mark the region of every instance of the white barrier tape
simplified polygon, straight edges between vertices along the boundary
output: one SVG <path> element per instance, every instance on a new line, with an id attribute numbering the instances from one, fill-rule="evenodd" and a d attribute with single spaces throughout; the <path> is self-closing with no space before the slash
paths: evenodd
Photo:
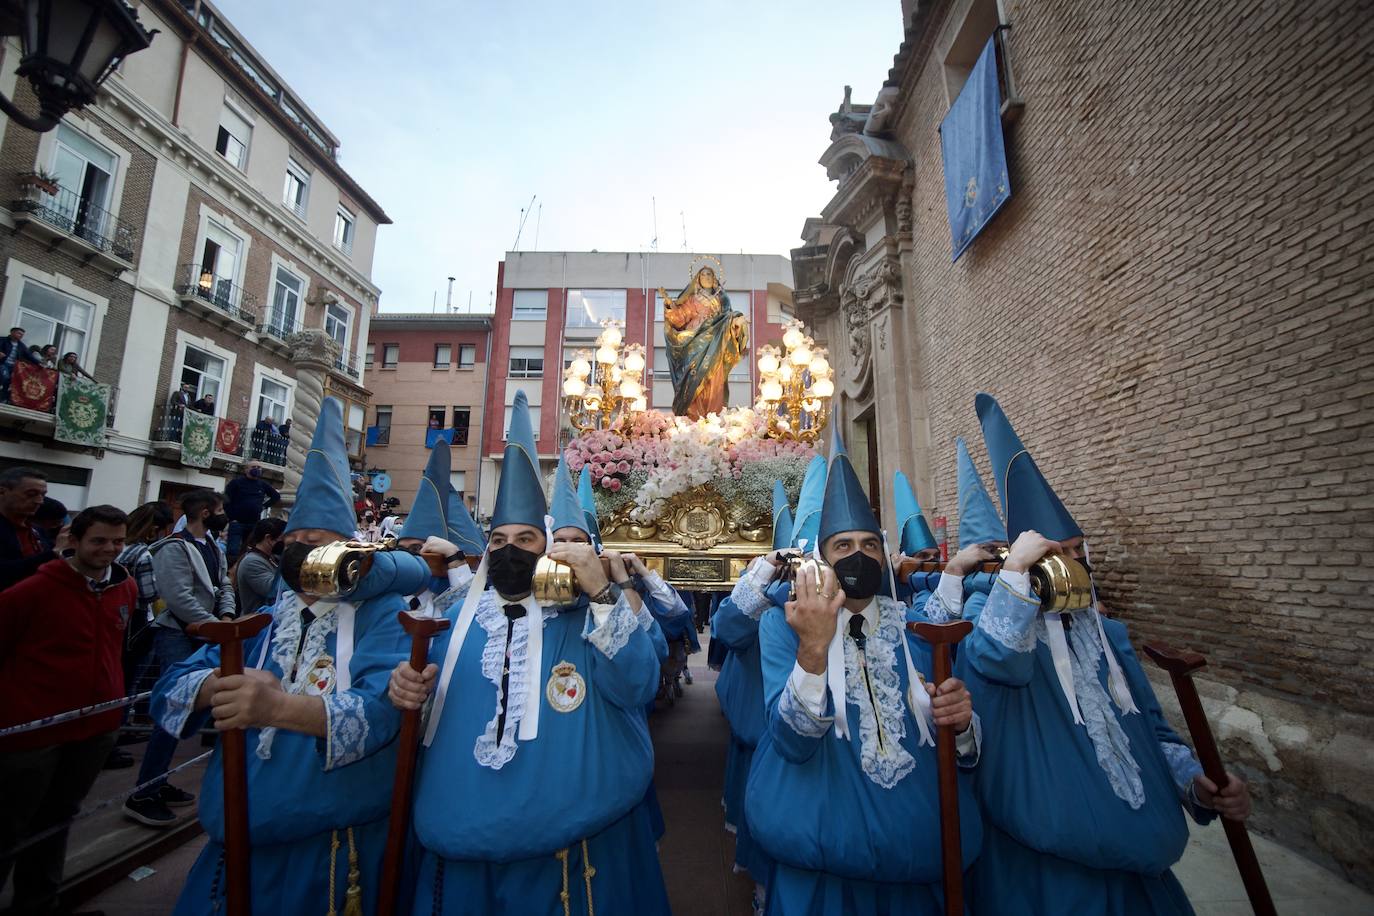
<path id="1" fill-rule="evenodd" d="M 169 770 L 165 773 L 128 791 L 119 793 L 80 811 L 77 815 L 59 824 L 27 837 L 10 849 L 0 853 L 0 860 L 9 859 L 31 846 L 53 835 L 68 829 L 74 823 L 90 816 L 116 803 L 122 803 L 130 796 L 143 789 L 165 780 L 172 775 L 203 761 L 212 754 L 214 750 L 209 750 Z"/>
<path id="2" fill-rule="evenodd" d="M 0 737 L 32 731 L 91 715 L 134 704 L 151 696 L 151 690 L 141 693 L 79 708 L 18 725 L 0 728 Z"/>

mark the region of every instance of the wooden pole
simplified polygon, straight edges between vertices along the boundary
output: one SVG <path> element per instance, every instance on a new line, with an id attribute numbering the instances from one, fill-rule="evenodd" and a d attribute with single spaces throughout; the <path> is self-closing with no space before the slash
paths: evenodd
<path id="1" fill-rule="evenodd" d="M 242 729 L 228 729 L 220 733 L 225 830 L 226 916 L 251 916 L 251 882 L 250 871 L 251 841 L 249 823 L 245 737 Z M 189 634 L 220 646 L 220 678 L 244 674 L 243 642 L 266 628 L 272 619 L 270 614 L 261 613 L 238 619 L 192 624 L 186 629 Z"/>
<path id="2" fill-rule="evenodd" d="M 936 733 L 938 766 L 944 895 L 946 916 L 964 916 L 961 837 L 958 792 L 958 777 L 954 728 L 947 725 L 939 725 Z M 973 626 L 970 621 L 961 620 L 945 624 L 923 623 L 908 623 L 908 629 L 932 645 L 934 682 L 937 686 L 952 676 L 951 648 L 971 632 Z"/>
<path id="3" fill-rule="evenodd" d="M 420 726 L 421 710 L 402 710 L 390 816 L 378 900 L 377 916 L 392 916 L 396 912 L 401 866 L 408 830 Z M 399 612 L 398 619 L 411 639 L 410 667 L 420 673 L 426 666 L 432 636 L 449 628 L 450 620 L 442 617 L 420 617 L 407 612 Z"/>
<path id="4" fill-rule="evenodd" d="M 1166 644 L 1156 643 L 1142 646 L 1147 655 L 1169 674 L 1204 773 L 1221 790 L 1229 781 L 1218 748 L 1191 675 L 1206 665 L 1205 657 L 1197 653 L 1180 650 Z M 1244 823 L 1222 817 L 1221 821 L 1252 907 L 1257 916 L 1276 916 L 1276 911 L 1251 841 Z"/>

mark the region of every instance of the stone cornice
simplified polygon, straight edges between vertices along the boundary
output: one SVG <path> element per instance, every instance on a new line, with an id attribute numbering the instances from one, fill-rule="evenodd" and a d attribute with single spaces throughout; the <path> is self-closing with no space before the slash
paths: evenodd
<path id="1" fill-rule="evenodd" d="M 306 261 L 336 286 L 350 290 L 352 296 L 367 306 L 378 299 L 381 291 L 371 280 L 312 236 L 298 228 L 297 219 L 254 188 L 242 173 L 202 148 L 143 101 L 114 81 L 107 81 L 102 88 L 100 104 L 91 110 L 110 121 L 164 163 L 178 167 L 219 202 L 230 207 L 266 236 L 276 239 L 283 247 L 303 255 Z"/>
<path id="2" fill-rule="evenodd" d="M 822 218 L 828 223 L 861 228 L 869 216 L 880 209 L 900 188 L 907 165 L 906 161 L 874 156 L 868 159 L 841 184 L 836 194 L 822 210 Z"/>

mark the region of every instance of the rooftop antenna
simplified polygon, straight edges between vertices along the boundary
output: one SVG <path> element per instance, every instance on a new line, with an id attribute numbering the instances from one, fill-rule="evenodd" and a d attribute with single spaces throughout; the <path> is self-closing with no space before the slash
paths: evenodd
<path id="1" fill-rule="evenodd" d="M 511 250 L 518 251 L 520 238 L 529 212 L 532 208 L 537 195 L 532 195 L 530 203 L 526 207 L 521 209 L 516 238 Z"/>
<path id="2" fill-rule="evenodd" d="M 683 239 L 682 247 L 684 251 L 688 251 L 687 237 L 685 223 L 685 211 L 680 211 Z"/>
<path id="3" fill-rule="evenodd" d="M 652 251 L 658 251 L 658 234 L 656 208 L 656 197 L 651 196 L 651 202 L 653 214 L 653 236 L 649 246 Z"/>
<path id="4" fill-rule="evenodd" d="M 470 288 L 467 309 L 467 313 L 470 314 L 472 313 L 472 292 Z"/>
<path id="5" fill-rule="evenodd" d="M 432 306 L 431 310 L 432 314 L 436 312 L 437 308 L 437 290 L 433 292 L 432 299 Z"/>
<path id="6" fill-rule="evenodd" d="M 536 229 L 534 246 L 534 250 L 538 251 L 539 245 L 539 237 L 542 218 L 542 202 L 540 200 L 536 214 Z"/>
<path id="7" fill-rule="evenodd" d="M 446 313 L 453 313 L 452 294 L 455 277 L 450 276 L 447 278 L 448 284 L 446 299 Z"/>

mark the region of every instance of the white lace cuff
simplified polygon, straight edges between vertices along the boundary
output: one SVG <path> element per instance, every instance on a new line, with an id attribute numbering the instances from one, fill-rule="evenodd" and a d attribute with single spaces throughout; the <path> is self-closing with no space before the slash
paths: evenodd
<path id="1" fill-rule="evenodd" d="M 165 694 L 165 709 L 161 720 L 158 724 L 169 734 L 175 737 L 181 737 L 191 716 L 195 711 L 196 698 L 205 680 L 214 672 L 208 668 L 189 673 L 180 678 Z"/>
<path id="2" fill-rule="evenodd" d="M 933 598 L 943 615 L 943 620 L 956 620 L 962 618 L 963 606 L 963 582 L 962 577 L 946 574 L 942 574 Z"/>
<path id="3" fill-rule="evenodd" d="M 1022 654 L 1032 651 L 1035 647 L 1037 638 L 1034 624 L 1040 603 L 1029 595 L 1029 577 L 1022 573 L 1003 572 L 999 574 L 998 583 L 978 619 L 977 626 L 992 639 L 1011 651 Z M 1004 597 L 999 597 L 999 590 L 1006 593 Z"/>
<path id="4" fill-rule="evenodd" d="M 675 605 L 677 601 L 677 594 L 673 588 L 664 581 L 658 573 L 652 571 L 643 579 L 649 591 L 662 601 L 671 606 Z"/>
<path id="5" fill-rule="evenodd" d="M 447 572 L 447 576 L 450 587 L 455 589 L 467 584 L 474 578 L 474 573 L 465 562 L 455 567 L 450 568 Z"/>
<path id="6" fill-rule="evenodd" d="M 367 753 L 367 741 L 370 729 L 365 710 L 363 697 L 351 692 L 346 691 L 342 693 L 323 696 L 326 719 L 326 741 L 324 770 L 328 771 L 362 759 Z"/>
<path id="7" fill-rule="evenodd" d="M 794 663 L 794 668 L 789 680 L 789 684 L 795 693 L 796 697 L 802 701 L 813 716 L 819 717 L 823 714 L 827 682 L 825 674 L 812 674 L 806 671 L 798 664 Z"/>
<path id="8" fill-rule="evenodd" d="M 774 568 L 765 560 L 759 557 L 737 581 L 730 595 L 730 599 L 741 613 L 754 620 L 759 620 L 771 603 L 765 591 L 774 573 Z"/>
<path id="9" fill-rule="evenodd" d="M 623 597 L 613 606 L 592 604 L 584 629 L 583 636 L 608 659 L 612 659 L 624 647 L 640 624 L 628 601 Z"/>
<path id="10" fill-rule="evenodd" d="M 830 729 L 834 717 L 817 715 L 807 708 L 806 701 L 798 696 L 792 679 L 789 679 L 786 687 L 779 699 L 778 712 L 784 722 L 801 737 L 820 738 Z"/>
<path id="11" fill-rule="evenodd" d="M 1195 777 L 1202 774 L 1202 768 L 1190 748 L 1183 744 L 1161 741 L 1160 746 L 1168 763 L 1173 778 L 1182 798 L 1188 801 Z"/>

